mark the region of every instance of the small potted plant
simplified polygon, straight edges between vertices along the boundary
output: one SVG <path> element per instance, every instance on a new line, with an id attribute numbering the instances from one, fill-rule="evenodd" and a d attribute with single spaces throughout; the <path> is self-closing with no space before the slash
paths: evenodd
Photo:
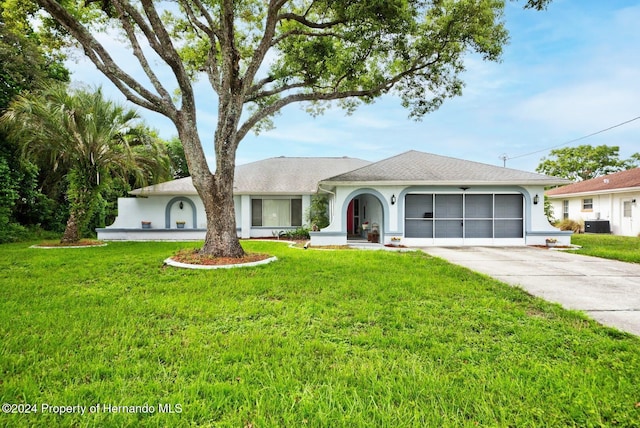
<path id="1" fill-rule="evenodd" d="M 555 238 L 546 238 L 546 243 L 547 247 L 555 247 L 557 243 L 557 239 Z"/>
<path id="2" fill-rule="evenodd" d="M 150 229 L 151 227 L 151 221 L 141 221 L 142 230 L 143 229 Z"/>
<path id="3" fill-rule="evenodd" d="M 391 237 L 390 242 L 392 246 L 398 246 L 400 245 L 401 237 L 393 236 L 395 237 Z"/>
<path id="4" fill-rule="evenodd" d="M 185 221 L 179 220 L 177 222 L 176 220 L 176 225 L 178 229 L 184 229 L 185 227 Z"/>

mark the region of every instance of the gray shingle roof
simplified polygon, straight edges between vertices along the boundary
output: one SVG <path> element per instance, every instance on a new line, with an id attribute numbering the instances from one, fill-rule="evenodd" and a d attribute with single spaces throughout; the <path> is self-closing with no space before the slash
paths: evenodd
<path id="1" fill-rule="evenodd" d="M 265 194 L 299 195 L 316 193 L 318 182 L 325 178 L 356 169 L 371 163 L 365 160 L 347 157 L 320 157 L 314 158 L 292 157 L 276 157 L 238 166 L 235 171 L 234 194 L 250 194 L 254 195 Z M 131 191 L 131 195 L 197 195 L 191 177 L 179 179 L 142 188 Z"/>
<path id="2" fill-rule="evenodd" d="M 462 185 L 469 184 L 486 184 L 547 185 L 567 184 L 568 180 L 550 176 L 448 157 L 427 153 L 412 150 L 387 159 L 382 160 L 352 171 L 338 175 L 322 181 L 327 184 L 348 183 L 374 183 L 421 184 L 425 185 L 448 184 Z"/>
<path id="3" fill-rule="evenodd" d="M 255 162 L 237 167 L 234 188 L 234 194 L 313 194 L 317 192 L 318 182 L 325 178 L 329 177 L 359 168 L 371 163 L 365 160 L 346 157 L 338 158 L 332 157 L 300 158 L 278 157 Z"/>
<path id="4" fill-rule="evenodd" d="M 236 167 L 234 190 L 235 195 L 248 194 L 256 195 L 265 194 L 298 195 L 316 193 L 319 181 L 329 184 L 350 183 L 443 185 L 450 184 L 454 185 L 479 184 L 542 185 L 547 186 L 571 183 L 569 180 L 533 173 L 416 151 L 409 151 L 375 163 L 360 159 L 345 157 L 340 158 L 330 157 L 305 158 L 299 157 L 281 157 L 266 159 Z M 188 177 L 134 190 L 129 194 L 134 195 L 197 195 L 191 179 Z"/>
<path id="5" fill-rule="evenodd" d="M 191 177 L 187 177 L 178 179 L 140 188 L 134 190 L 129 192 L 130 195 L 140 196 L 159 195 L 197 195 L 197 191 L 193 185 Z"/>

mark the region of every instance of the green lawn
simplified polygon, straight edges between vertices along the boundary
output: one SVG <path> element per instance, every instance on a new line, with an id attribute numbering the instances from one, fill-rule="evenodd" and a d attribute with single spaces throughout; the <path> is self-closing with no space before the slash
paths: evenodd
<path id="1" fill-rule="evenodd" d="M 572 244 L 579 245 L 583 247 L 576 252 L 581 254 L 636 263 L 640 263 L 640 237 L 630 237 L 601 234 L 574 234 L 572 237 Z"/>
<path id="2" fill-rule="evenodd" d="M 279 261 L 262 267 L 209 271 L 182 270 L 164 267 L 161 261 L 178 249 L 194 245 L 181 243 L 113 243 L 101 248 L 41 250 L 18 244 L 0 245 L 0 402 L 35 406 L 36 414 L 0 414 L 0 426 L 111 426 L 320 427 L 637 426 L 640 417 L 640 339 L 599 325 L 574 312 L 569 312 L 493 280 L 420 253 L 299 250 L 280 243 L 246 242 L 248 250 L 277 254 Z M 51 414 L 60 405 L 85 406 L 88 414 Z M 135 413 L 115 413 L 115 406 L 140 406 Z"/>

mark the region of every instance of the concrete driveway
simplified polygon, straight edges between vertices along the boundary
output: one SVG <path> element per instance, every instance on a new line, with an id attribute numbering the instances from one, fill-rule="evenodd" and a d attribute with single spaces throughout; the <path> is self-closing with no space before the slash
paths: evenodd
<path id="1" fill-rule="evenodd" d="M 565 308 L 582 311 L 601 323 L 640 336 L 640 265 L 531 247 L 426 247 L 422 251 L 487 275 L 509 284 L 519 286 L 531 294 L 552 302 L 560 303 Z"/>

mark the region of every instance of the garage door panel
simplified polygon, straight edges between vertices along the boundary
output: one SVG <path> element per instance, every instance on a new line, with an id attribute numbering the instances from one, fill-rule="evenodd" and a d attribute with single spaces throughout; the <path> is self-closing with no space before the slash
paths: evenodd
<path id="1" fill-rule="evenodd" d="M 412 238 L 433 238 L 433 221 L 417 220 L 405 220 L 405 237 Z"/>
<path id="2" fill-rule="evenodd" d="M 405 199 L 405 218 L 425 218 L 429 216 L 433 217 L 433 194 L 408 194 Z"/>
<path id="3" fill-rule="evenodd" d="M 463 228 L 461 220 L 437 220 L 435 223 L 435 238 L 463 238 Z"/>
<path id="4" fill-rule="evenodd" d="M 489 219 L 493 217 L 493 195 L 489 194 L 483 195 L 466 195 L 465 202 L 465 218 Z"/>
<path id="5" fill-rule="evenodd" d="M 514 219 L 523 217 L 523 212 L 522 195 L 495 195 L 495 218 L 509 218 Z"/>
<path id="6" fill-rule="evenodd" d="M 456 194 L 438 194 L 435 198 L 435 218 L 462 218 L 463 214 L 462 202 L 463 198 L 462 195 Z"/>
<path id="7" fill-rule="evenodd" d="M 495 220 L 495 238 L 523 238 L 523 233 L 522 220 Z"/>
<path id="8" fill-rule="evenodd" d="M 465 238 L 493 238 L 493 220 L 465 220 Z"/>

